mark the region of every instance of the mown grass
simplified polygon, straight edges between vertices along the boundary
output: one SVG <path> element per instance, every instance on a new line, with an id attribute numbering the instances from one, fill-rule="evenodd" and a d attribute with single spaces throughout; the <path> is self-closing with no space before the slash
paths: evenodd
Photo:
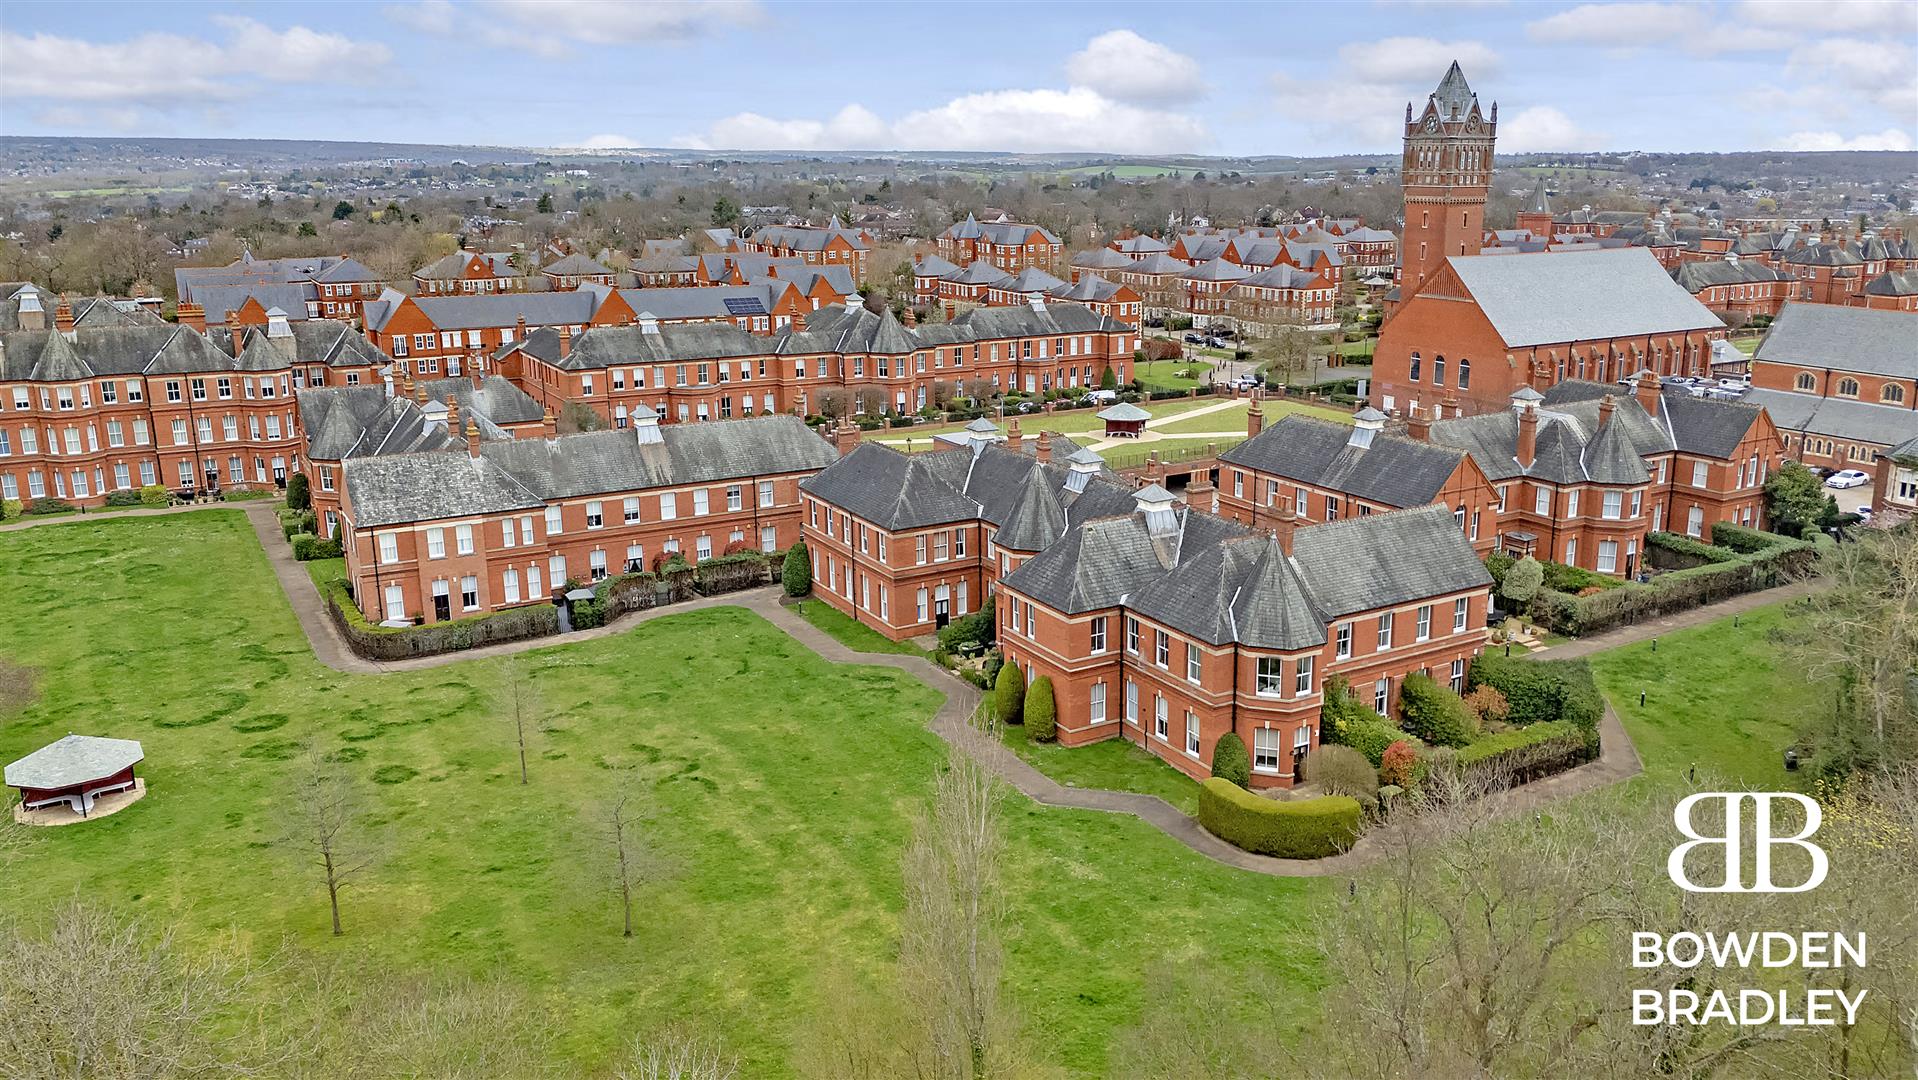
<path id="1" fill-rule="evenodd" d="M 661 618 L 608 638 L 548 646 L 522 654 L 549 728 L 533 739 L 532 785 L 520 787 L 509 726 L 488 704 L 505 662 L 484 659 L 400 674 L 349 677 L 317 665 L 241 512 L 73 523 L 0 535 L 0 658 L 39 671 L 38 698 L 0 721 L 0 761 L 10 761 L 72 730 L 142 740 L 150 795 L 120 815 L 43 834 L 0 881 L 0 906 L 29 918 L 76 894 L 170 925 L 188 948 L 236 933 L 258 955 L 326 956 L 394 974 L 501 975 L 524 988 L 561 1036 L 555 1050 L 568 1074 L 595 1074 L 632 1034 L 680 1023 L 726 1042 L 751 1077 L 791 1076 L 792 1053 L 837 971 L 882 994 L 893 989 L 904 846 L 946 749 L 924 726 L 938 700 L 923 684 L 887 669 L 829 664 L 747 611 L 725 607 Z M 1127 816 L 1047 809 L 1015 796 L 1006 804 L 1007 994 L 1042 1054 L 1075 1078 L 1113 1075 L 1110 1045 L 1143 1015 L 1147 965 L 1209 950 L 1231 970 L 1274 971 L 1287 995 L 1286 1025 L 1312 1024 L 1321 974 L 1304 928 L 1330 886 L 1230 871 Z M 306 742 L 349 761 L 368 809 L 361 824 L 384 835 L 387 855 L 345 892 L 346 937 L 330 937 L 324 893 L 304 862 L 275 844 L 290 773 Z M 638 936 L 622 940 L 594 823 L 616 768 L 641 769 L 652 810 L 645 837 L 658 865 L 640 892 Z M 249 990 L 269 1009 L 270 979 Z M 1250 984 L 1224 983 L 1221 994 L 1251 995 Z M 322 1026 L 336 1015 L 292 1018 Z"/>
<path id="2" fill-rule="evenodd" d="M 1142 748 L 1118 738 L 1073 748 L 1062 747 L 1056 742 L 1035 742 L 1024 725 L 1007 725 L 1000 728 L 1001 740 L 1022 758 L 1052 778 L 1067 786 L 1127 791 L 1158 796 L 1188 815 L 1197 814 L 1199 784 Z"/>
<path id="3" fill-rule="evenodd" d="M 1166 435 L 1191 434 L 1207 432 L 1233 432 L 1243 436 L 1246 426 L 1246 418 L 1250 402 L 1241 402 L 1226 409 L 1160 425 L 1150 429 Z M 1262 412 L 1268 424 L 1284 416 L 1299 414 L 1350 425 L 1352 416 L 1340 409 L 1308 404 L 1290 400 L 1268 400 L 1262 403 Z"/>
<path id="4" fill-rule="evenodd" d="M 850 649 L 859 652 L 927 656 L 926 651 L 909 641 L 893 641 L 866 624 L 856 621 L 820 599 L 806 599 L 797 604 L 797 609 L 802 618 Z"/>

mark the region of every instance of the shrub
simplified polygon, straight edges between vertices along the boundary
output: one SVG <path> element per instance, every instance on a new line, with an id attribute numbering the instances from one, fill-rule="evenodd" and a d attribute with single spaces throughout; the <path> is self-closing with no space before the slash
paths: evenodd
<path id="1" fill-rule="evenodd" d="M 309 533 L 300 533 L 292 536 L 292 548 L 295 560 L 302 561 L 337 558 L 342 556 L 342 545 L 336 540 L 323 538 Z"/>
<path id="2" fill-rule="evenodd" d="M 1464 698 L 1465 705 L 1478 716 L 1480 729 L 1489 724 L 1503 723 L 1506 719 L 1509 711 L 1509 705 L 1504 695 L 1494 686 L 1487 684 L 1472 689 Z"/>
<path id="3" fill-rule="evenodd" d="M 1548 721 L 1564 720 L 1577 726 L 1595 730 L 1605 705 L 1587 664 L 1583 660 L 1543 661 L 1507 657 L 1487 652 L 1474 660 L 1468 673 L 1468 688 L 1473 690 L 1486 685 L 1497 689 L 1507 701 L 1506 723 L 1521 727 Z"/>
<path id="4" fill-rule="evenodd" d="M 1248 751 L 1242 739 L 1235 732 L 1227 731 L 1217 741 L 1213 749 L 1211 771 L 1211 776 L 1227 780 L 1241 788 L 1249 789 L 1251 763 Z"/>
<path id="5" fill-rule="evenodd" d="M 1032 741 L 1050 741 L 1056 737 L 1056 720 L 1053 688 L 1048 676 L 1039 676 L 1028 688 L 1023 701 L 1023 719 Z"/>
<path id="6" fill-rule="evenodd" d="M 1647 535 L 1646 556 L 1650 565 L 1672 569 L 1647 583 L 1631 582 L 1579 597 L 1543 586 L 1533 598 L 1528 613 L 1533 620 L 1568 635 L 1591 634 L 1775 585 L 1808 572 L 1815 557 L 1815 544 L 1725 523 L 1714 526 L 1712 546 L 1660 531 Z"/>
<path id="7" fill-rule="evenodd" d="M 1457 747 L 1470 743 L 1475 733 L 1475 717 L 1457 694 L 1422 672 L 1415 672 L 1406 676 L 1401 687 L 1399 710 L 1404 729 L 1431 744 Z"/>
<path id="8" fill-rule="evenodd" d="M 1023 672 L 1017 664 L 1005 663 L 999 669 L 993 697 L 993 715 L 1000 723 L 1020 725 L 1023 721 L 1023 708 L 1026 686 Z"/>
<path id="9" fill-rule="evenodd" d="M 449 621 L 404 628 L 389 628 L 369 624 L 355 604 L 343 578 L 319 583 L 319 590 L 337 627 L 355 654 L 371 660 L 401 660 L 557 633 L 557 609 L 551 604 L 531 604 Z"/>
<path id="10" fill-rule="evenodd" d="M 1349 796 L 1367 804 L 1376 799 L 1379 783 L 1377 768 L 1359 752 L 1349 747 L 1336 745 L 1328 746 L 1322 745 L 1312 751 L 1305 764 L 1305 778 L 1329 794 Z"/>
<path id="11" fill-rule="evenodd" d="M 163 508 L 171 505 L 172 500 L 171 493 L 163 486 L 155 484 L 142 487 L 139 492 L 141 505 L 150 508 Z"/>
<path id="12" fill-rule="evenodd" d="M 109 507 L 131 507 L 141 505 L 140 493 L 133 490 L 122 489 L 109 492 L 104 503 Z"/>
<path id="13" fill-rule="evenodd" d="M 14 499 L 0 500 L 0 519 L 21 517 L 23 513 L 23 506 L 20 500 Z"/>
<path id="14" fill-rule="evenodd" d="M 1321 858 L 1348 850 L 1359 835 L 1360 805 L 1350 797 L 1333 795 L 1299 801 L 1281 802 L 1256 796 L 1219 776 L 1203 781 L 1199 796 L 1199 822 L 1208 831 L 1243 850 L 1282 858 L 1305 859 Z"/>
<path id="15" fill-rule="evenodd" d="M 1376 721 L 1379 716 L 1354 697 L 1343 675 L 1334 675 L 1324 684 L 1319 737 L 1320 744 L 1350 744 L 1343 733 L 1348 724 Z"/>
<path id="16" fill-rule="evenodd" d="M 1618 578 L 1578 567 L 1552 562 L 1540 563 L 1543 571 L 1542 587 L 1558 592 L 1577 593 L 1586 589 L 1608 589 L 1620 587 L 1625 583 Z"/>
<path id="17" fill-rule="evenodd" d="M 61 499 L 48 497 L 33 499 L 26 503 L 24 510 L 25 515 L 38 515 L 71 512 L 76 509 L 73 505 Z"/>
<path id="18" fill-rule="evenodd" d="M 1544 569 L 1537 560 L 1528 555 L 1514 563 L 1506 572 L 1500 588 L 1500 596 L 1522 605 L 1531 600 L 1544 581 Z"/>
<path id="19" fill-rule="evenodd" d="M 954 620 L 936 633 L 940 647 L 951 653 L 966 654 L 979 651 L 990 644 L 994 637 L 994 610 L 989 607 Z"/>
<path id="20" fill-rule="evenodd" d="M 1118 389 L 1118 383 L 1115 370 L 1108 365 L 1102 372 L 1099 385 L 1099 389 L 1110 391 Z"/>
<path id="21" fill-rule="evenodd" d="M 1408 790 L 1418 779 L 1418 753 L 1409 741 L 1402 740 L 1393 743 L 1382 753 L 1378 777 L 1383 783 Z"/>
<path id="22" fill-rule="evenodd" d="M 1507 573 L 1517 561 L 1516 557 L 1506 552 L 1496 551 L 1487 555 L 1483 561 L 1488 573 L 1493 577 L 1495 593 L 1502 589 Z"/>
<path id="23" fill-rule="evenodd" d="M 803 597 L 810 593 L 812 585 L 812 575 L 809 553 L 802 539 L 794 544 L 787 552 L 782 569 L 782 586 L 787 596 L 794 597 Z"/>
<path id="24" fill-rule="evenodd" d="M 1393 725 L 1383 718 L 1374 715 L 1368 720 L 1346 721 L 1342 723 L 1341 732 L 1345 744 L 1363 754 L 1375 767 L 1381 762 L 1383 753 L 1392 743 L 1402 741 L 1416 741 L 1415 737 Z"/>
<path id="25" fill-rule="evenodd" d="M 1453 763 L 1482 790 L 1495 790 L 1540 779 L 1590 761 L 1597 756 L 1599 745 L 1596 731 L 1561 721 L 1534 724 L 1526 728 L 1484 736 L 1456 754 Z"/>
<path id="26" fill-rule="evenodd" d="M 286 496 L 285 501 L 288 508 L 298 510 L 307 510 L 311 506 L 309 482 L 303 473 L 295 472 L 287 479 Z"/>

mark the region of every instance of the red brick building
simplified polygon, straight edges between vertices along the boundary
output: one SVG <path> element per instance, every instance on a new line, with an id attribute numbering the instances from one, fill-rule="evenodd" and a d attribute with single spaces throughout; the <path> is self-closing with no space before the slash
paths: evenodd
<path id="1" fill-rule="evenodd" d="M 833 447 L 792 417 L 772 417 L 663 429 L 646 417 L 630 428 L 543 438 L 483 440 L 475 426 L 453 448 L 347 459 L 343 465 L 340 512 L 349 581 L 362 612 L 371 621 L 435 622 L 526 604 L 545 603 L 569 581 L 592 582 L 629 569 L 651 568 L 659 556 L 681 555 L 691 564 L 733 550 L 774 551 L 799 539 L 800 482 L 837 458 Z"/>
<path id="2" fill-rule="evenodd" d="M 970 214 L 965 221 L 950 226 L 937 237 L 936 246 L 939 256 L 958 266 L 982 260 L 1012 276 L 1030 267 L 1056 274 L 1064 248 L 1059 237 L 1040 226 L 1002 220 L 980 223 Z"/>
<path id="3" fill-rule="evenodd" d="M 1786 305 L 1756 350 L 1751 363 L 1752 388 L 1745 399 L 1763 405 L 1779 425 L 1792 455 L 1807 464 L 1836 469 L 1871 470 L 1880 453 L 1918 434 L 1918 328 L 1918 312 L 1791 302 Z"/>
<path id="4" fill-rule="evenodd" d="M 1484 210 L 1491 178 L 1497 123 L 1496 102 L 1489 117 L 1481 113 L 1476 93 L 1472 92 L 1458 64 L 1454 62 L 1415 119 L 1411 105 L 1407 103 L 1401 171 L 1405 206 L 1405 225 L 1400 257 L 1402 295 L 1412 295 L 1439 270 L 1448 257 L 1477 255 L 1484 231 Z"/>
<path id="5" fill-rule="evenodd" d="M 1881 525 L 1892 524 L 1918 516 L 1918 435 L 1902 444 L 1888 449 L 1879 456 L 1874 477 L 1873 523 Z"/>
<path id="6" fill-rule="evenodd" d="M 764 226 L 750 236 L 734 239 L 734 250 L 780 257 L 798 258 L 809 264 L 825 266 L 840 265 L 850 269 L 855 285 L 864 287 L 867 277 L 867 258 L 873 238 L 862 230 L 847 229 L 835 215 L 826 227 L 804 226 Z"/>
<path id="7" fill-rule="evenodd" d="M 528 288 L 530 280 L 513 265 L 511 253 L 501 252 L 489 253 L 461 250 L 413 271 L 415 294 L 419 296 L 432 296 L 521 292 Z"/>
<path id="8" fill-rule="evenodd" d="M 476 295 L 408 296 L 391 289 L 366 309 L 366 336 L 377 349 L 396 360 L 397 375 L 432 378 L 444 375 L 460 375 L 498 349 L 540 328 L 566 326 L 578 333 L 590 327 L 622 325 L 634 321 L 636 313 L 624 297 L 630 292 L 592 285 L 569 291 Z"/>
<path id="9" fill-rule="evenodd" d="M 363 305 L 377 298 L 385 286 L 371 270 L 347 255 L 256 259 L 246 250 L 240 259 L 223 267 L 180 267 L 175 270 L 177 301 L 196 305 L 219 326 L 226 312 L 239 310 L 249 300 L 255 300 L 262 311 L 278 306 L 293 321 L 322 318 L 358 324 Z"/>

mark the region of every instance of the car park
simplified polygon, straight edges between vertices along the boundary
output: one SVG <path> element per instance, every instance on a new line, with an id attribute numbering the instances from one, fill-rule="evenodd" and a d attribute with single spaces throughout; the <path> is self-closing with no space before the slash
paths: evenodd
<path id="1" fill-rule="evenodd" d="M 1861 470 L 1853 469 L 1847 469 L 1835 473 L 1825 480 L 1825 486 L 1836 489 L 1845 489 L 1864 486 L 1870 481 L 1869 475 Z"/>

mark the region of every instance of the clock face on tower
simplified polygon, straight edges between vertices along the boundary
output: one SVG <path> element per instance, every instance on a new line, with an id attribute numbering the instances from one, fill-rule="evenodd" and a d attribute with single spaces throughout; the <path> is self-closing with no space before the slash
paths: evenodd
<path id="1" fill-rule="evenodd" d="M 1439 120 L 1435 115 L 1427 118 L 1424 129 L 1428 132 L 1437 132 L 1439 129 Z"/>

